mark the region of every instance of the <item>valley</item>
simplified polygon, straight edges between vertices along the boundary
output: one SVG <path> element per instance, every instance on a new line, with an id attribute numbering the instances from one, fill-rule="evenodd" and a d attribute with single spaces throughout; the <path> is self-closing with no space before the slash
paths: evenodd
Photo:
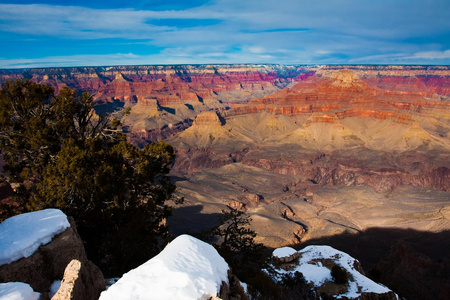
<path id="1" fill-rule="evenodd" d="M 107 112 L 120 118 L 129 140 L 137 146 L 163 140 L 175 147 L 177 155 L 172 171 L 172 177 L 177 186 L 176 194 L 184 198 L 184 204 L 175 207 L 169 225 L 173 234 L 194 233 L 215 226 L 222 209 L 232 208 L 246 211 L 252 217 L 252 227 L 258 233 L 256 241 L 273 248 L 324 240 L 350 235 L 359 236 L 374 230 L 411 230 L 418 233 L 437 234 L 450 231 L 450 70 L 448 66 L 355 66 L 213 65 L 98 67 L 18 70 L 0 70 L 0 83 L 13 79 L 25 79 L 52 85 L 57 90 L 63 86 L 92 93 L 97 104 L 98 113 Z M 375 258 L 365 268 L 372 268 L 402 236 L 398 235 Z M 364 250 L 350 249 L 349 253 L 363 260 Z M 421 252 L 430 256 L 443 244 L 436 243 L 435 247 Z M 364 247 L 372 247 L 378 241 L 372 240 Z M 447 252 L 439 257 L 450 259 Z"/>
<path id="2" fill-rule="evenodd" d="M 123 128 L 131 142 L 139 146 L 155 141 L 164 140 L 176 148 L 177 158 L 172 171 L 178 187 L 177 194 L 185 198 L 183 208 L 176 208 L 171 221 L 174 233 L 179 234 L 215 226 L 215 214 L 228 207 L 246 210 L 252 217 L 259 240 L 272 248 L 345 232 L 358 232 L 373 227 L 399 227 L 436 232 L 449 229 L 450 151 L 450 69 L 444 66 L 295 66 L 269 65 L 181 65 L 177 66 L 148 66 L 7 70 L 0 71 L 0 81 L 25 78 L 54 86 L 56 90 L 64 86 L 94 94 L 99 113 L 108 112 L 122 118 Z M 199 208 L 200 219 L 181 213 L 191 206 Z M 129 108 L 129 114 L 122 116 L 124 108 Z"/>

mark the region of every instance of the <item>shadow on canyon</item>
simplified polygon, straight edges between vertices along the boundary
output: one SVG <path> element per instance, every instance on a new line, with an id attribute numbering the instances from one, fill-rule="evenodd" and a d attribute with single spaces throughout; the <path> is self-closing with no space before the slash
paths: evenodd
<path id="1" fill-rule="evenodd" d="M 295 249 L 299 250 L 309 245 L 327 245 L 344 252 L 359 260 L 363 269 L 368 277 L 389 287 L 399 295 L 409 300 L 413 299 L 450 299 L 450 230 L 443 231 L 438 233 L 409 229 L 393 228 L 370 228 L 358 233 L 345 233 L 337 235 L 309 240 L 293 246 Z M 193 206 L 176 208 L 173 212 L 173 217 L 169 218 L 169 224 L 172 234 L 177 235 L 186 233 L 193 234 L 200 232 L 204 229 L 208 229 L 217 224 L 221 213 L 203 214 L 204 205 L 195 205 Z"/>
<path id="2" fill-rule="evenodd" d="M 118 111 L 124 108 L 124 105 L 125 103 L 119 100 L 114 100 L 111 102 L 100 103 L 94 106 L 95 113 L 102 116 L 110 114 Z"/>
<path id="3" fill-rule="evenodd" d="M 436 261 L 446 259 L 450 259 L 450 230 L 437 233 L 410 229 L 392 228 L 370 228 L 357 234 L 349 233 L 345 233 L 338 235 L 308 240 L 303 243 L 293 246 L 298 250 L 308 245 L 328 245 L 345 252 L 358 259 L 365 270 L 369 270 L 373 268 L 377 262 L 387 254 L 400 242 L 410 245 L 415 251 L 423 254 Z"/>
<path id="4" fill-rule="evenodd" d="M 406 299 L 450 299 L 450 229 L 437 233 L 410 229 L 390 228 L 370 228 L 356 234 L 346 233 L 338 235 L 310 240 L 294 246 L 298 250 L 308 245 L 328 245 L 346 253 L 359 260 L 368 277 L 387 286 Z"/>
<path id="5" fill-rule="evenodd" d="M 195 235 L 199 233 L 203 230 L 207 230 L 219 224 L 219 218 L 221 215 L 220 213 L 216 213 L 208 214 L 202 213 L 204 206 L 202 205 L 194 205 L 192 206 L 188 206 L 176 208 L 173 211 L 172 216 L 168 220 L 169 227 L 170 231 L 174 236 L 178 236 L 182 234 L 188 234 Z"/>

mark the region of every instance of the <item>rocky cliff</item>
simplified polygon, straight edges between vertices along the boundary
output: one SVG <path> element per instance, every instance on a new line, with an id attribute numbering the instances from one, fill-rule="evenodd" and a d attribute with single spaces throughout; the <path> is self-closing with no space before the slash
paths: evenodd
<path id="1" fill-rule="evenodd" d="M 121 118 L 124 130 L 132 142 L 140 146 L 153 141 L 165 140 L 176 147 L 177 157 L 173 170 L 179 194 L 186 199 L 184 208 L 174 212 L 174 216 L 190 222 L 174 221 L 174 232 L 212 226 L 217 221 L 213 216 L 227 206 L 248 210 L 252 217 L 261 242 L 276 246 L 346 231 L 357 232 L 373 226 L 424 228 L 433 231 L 448 229 L 450 171 L 450 66 L 378 66 L 372 65 L 316 66 L 242 65 L 180 65 L 176 66 L 132 66 L 13 70 L 0 70 L 0 83 L 13 78 L 27 78 L 59 88 L 64 85 L 94 94 L 100 112 L 110 112 Z M 130 113 L 122 116 L 123 107 L 130 107 Z"/>

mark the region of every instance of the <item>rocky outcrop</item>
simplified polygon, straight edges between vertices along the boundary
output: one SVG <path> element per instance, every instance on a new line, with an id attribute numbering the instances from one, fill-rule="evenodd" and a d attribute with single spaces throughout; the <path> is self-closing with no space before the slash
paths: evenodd
<path id="1" fill-rule="evenodd" d="M 271 276 L 278 282 L 282 278 L 281 274 L 296 277 L 300 272 L 305 284 L 315 291 L 324 298 L 365 299 L 378 299 L 393 300 L 398 298 L 388 287 L 380 285 L 366 277 L 358 260 L 355 259 L 346 253 L 337 250 L 329 246 L 308 246 L 297 252 L 293 249 L 285 246 L 284 251 L 276 252 L 283 249 L 275 249 L 274 253 L 279 253 L 284 252 L 293 254 L 284 257 L 282 262 L 279 257 L 274 254 L 274 258 L 272 267 L 274 272 Z"/>
<path id="2" fill-rule="evenodd" d="M 222 284 L 220 288 L 219 297 L 217 298 L 211 298 L 211 300 L 217 299 L 228 300 L 248 300 L 249 298 L 241 284 L 239 279 L 233 274 L 231 270 L 228 270 L 228 283 L 224 282 L 222 282 Z"/>
<path id="3" fill-rule="evenodd" d="M 159 128 L 148 130 L 143 129 L 139 131 L 132 131 L 127 134 L 129 141 L 138 146 L 143 146 L 149 142 L 149 141 L 154 142 L 158 142 L 164 140 L 184 131 L 185 130 L 190 127 L 194 122 L 190 119 L 184 119 L 183 121 L 175 123 L 171 123 L 163 126 Z"/>
<path id="4" fill-rule="evenodd" d="M 36 291 L 46 296 L 50 286 L 54 281 L 63 279 L 67 265 L 74 259 L 80 263 L 79 279 L 76 283 L 74 290 L 82 291 L 82 293 L 73 294 L 72 299 L 98 299 L 101 291 L 105 289 L 105 285 L 104 278 L 100 269 L 87 259 L 83 244 L 79 236 L 76 231 L 74 222 L 71 219 L 71 227 L 67 228 L 64 232 L 58 235 L 49 243 L 40 247 L 35 253 L 28 257 L 16 261 L 9 264 L 0 266 L 0 282 L 23 282 L 27 283 Z"/>
<path id="5" fill-rule="evenodd" d="M 193 125 L 196 126 L 220 126 L 224 125 L 224 121 L 222 117 L 215 111 L 210 111 L 206 112 L 203 112 L 197 115 L 196 119 L 194 121 Z"/>
<path id="6" fill-rule="evenodd" d="M 62 280 L 61 285 L 57 292 L 50 300 L 61 300 L 78 299 L 82 299 L 79 297 L 85 294 L 89 293 L 83 293 L 75 292 L 76 288 L 75 287 L 81 281 L 80 274 L 81 267 L 81 263 L 79 260 L 73 259 L 67 266 L 64 272 L 64 276 Z"/>
<path id="7" fill-rule="evenodd" d="M 89 261 L 83 265 L 78 259 L 73 259 L 67 266 L 65 270 L 61 285 L 56 294 L 50 300 L 54 300 L 97 299 L 96 295 L 98 295 L 104 288 L 104 282 L 100 276 L 93 278 L 92 271 L 96 267 Z"/>

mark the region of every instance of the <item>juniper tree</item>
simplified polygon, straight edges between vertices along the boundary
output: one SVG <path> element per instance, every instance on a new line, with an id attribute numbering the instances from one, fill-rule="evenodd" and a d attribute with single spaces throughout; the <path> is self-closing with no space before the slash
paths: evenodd
<path id="1" fill-rule="evenodd" d="M 67 88 L 62 88 L 58 95 L 54 95 L 54 89 L 45 85 L 40 85 L 26 80 L 22 81 L 7 82 L 0 91 L 0 143 L 2 152 L 5 158 L 5 170 L 9 174 L 8 180 L 17 185 L 15 197 L 21 201 L 29 211 L 51 207 L 61 208 L 67 215 L 74 217 L 80 234 L 85 243 L 89 256 L 108 274 L 121 273 L 145 261 L 157 252 L 157 242 L 168 233 L 164 221 L 171 212 L 171 208 L 164 203 L 170 199 L 175 188 L 171 182 L 168 174 L 174 159 L 174 151 L 172 147 L 162 142 L 148 145 L 139 150 L 126 141 L 125 137 L 117 127 L 120 122 L 95 114 L 92 96 L 85 93 L 81 95 Z"/>

